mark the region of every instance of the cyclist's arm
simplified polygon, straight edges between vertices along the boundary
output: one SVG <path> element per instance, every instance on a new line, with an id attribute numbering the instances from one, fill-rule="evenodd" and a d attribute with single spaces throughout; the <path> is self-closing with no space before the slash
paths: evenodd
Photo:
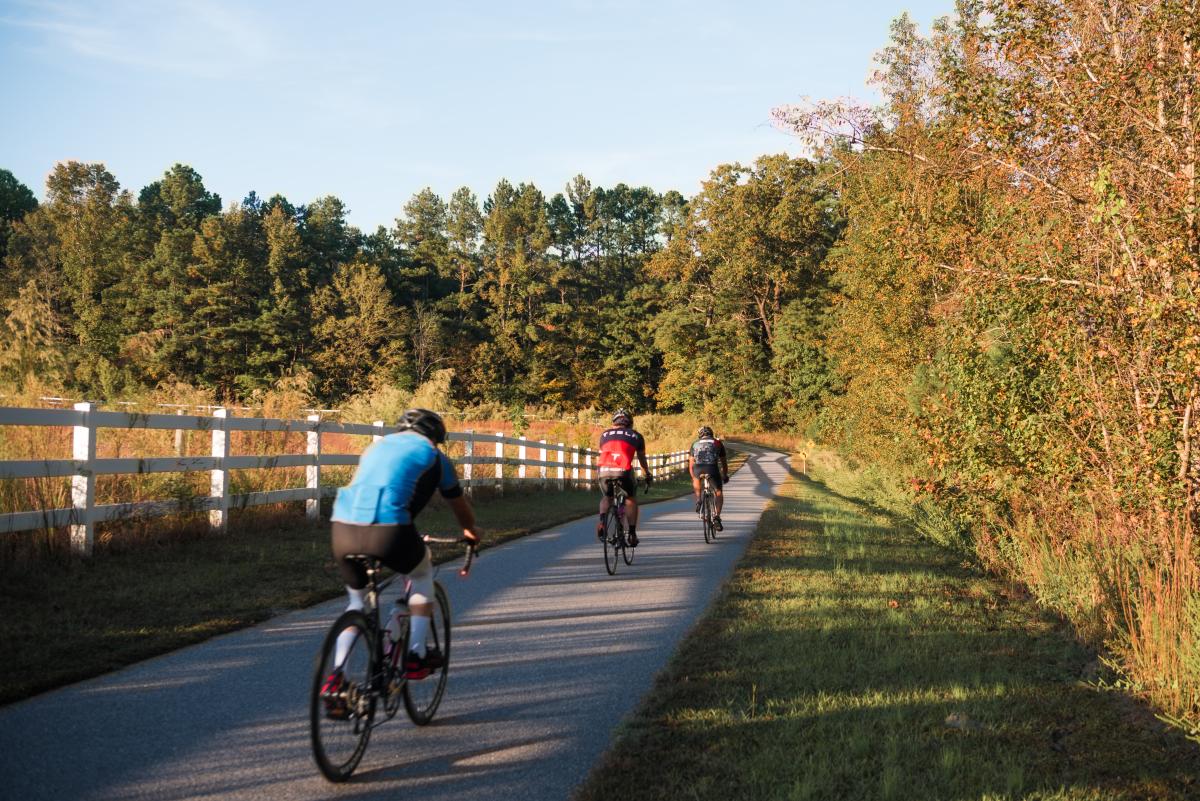
<path id="1" fill-rule="evenodd" d="M 722 441 L 719 454 L 722 468 L 722 475 L 727 479 L 729 475 L 729 470 L 726 449 Z"/>
<path id="2" fill-rule="evenodd" d="M 639 450 L 637 453 L 637 458 L 645 476 L 653 478 L 652 476 L 644 450 Z"/>
<path id="3" fill-rule="evenodd" d="M 464 537 L 477 543 L 480 539 L 473 510 L 465 495 L 460 495 L 446 500 L 458 522 L 462 526 Z"/>

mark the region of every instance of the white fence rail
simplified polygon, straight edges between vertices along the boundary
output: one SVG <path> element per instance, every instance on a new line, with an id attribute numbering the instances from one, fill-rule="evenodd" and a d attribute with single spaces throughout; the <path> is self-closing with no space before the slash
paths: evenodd
<path id="1" fill-rule="evenodd" d="M 326 434 L 370 435 L 377 439 L 398 429 L 378 421 L 372 424 L 337 423 L 312 414 L 305 420 L 233 417 L 226 408 L 217 408 L 211 417 L 176 414 L 145 414 L 97 411 L 92 403 L 76 403 L 73 409 L 42 409 L 0 407 L 0 426 L 72 426 L 72 459 L 0 460 L 0 479 L 71 477 L 72 507 L 0 513 L 0 533 L 70 526 L 72 550 L 85 555 L 93 551 L 95 524 L 134 517 L 153 517 L 207 510 L 212 528 L 226 528 L 230 511 L 264 504 L 304 501 L 309 519 L 319 517 L 321 500 L 336 493 L 336 486 L 321 484 L 321 467 L 357 465 L 359 454 L 324 453 L 322 437 Z M 500 492 L 511 482 L 558 490 L 591 485 L 597 452 L 547 441 L 467 432 L 448 432 L 449 441 L 463 443 L 463 456 L 453 460 L 460 469 L 460 482 L 469 494 L 478 486 L 489 486 Z M 95 504 L 96 476 L 209 471 L 209 494 L 188 499 L 102 504 Z M 211 456 L 97 458 L 97 432 L 104 429 L 154 429 L 175 431 L 178 451 L 183 431 L 210 432 Z M 275 432 L 305 432 L 307 444 L 306 453 L 263 456 L 241 456 L 230 454 L 230 431 Z M 230 470 L 306 467 L 305 487 L 231 495 Z M 687 451 L 647 455 L 654 476 L 667 478 L 686 469 Z M 517 476 L 505 476 L 504 467 L 516 468 Z M 491 476 L 479 469 L 494 465 Z M 489 445 L 494 445 L 493 455 L 483 455 Z"/>

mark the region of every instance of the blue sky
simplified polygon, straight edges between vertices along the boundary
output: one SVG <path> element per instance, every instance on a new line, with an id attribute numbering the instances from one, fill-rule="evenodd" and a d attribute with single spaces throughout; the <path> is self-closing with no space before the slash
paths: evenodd
<path id="1" fill-rule="evenodd" d="M 800 152 L 797 144 L 768 124 L 770 107 L 806 97 L 870 96 L 866 83 L 872 54 L 885 44 L 890 20 L 906 10 L 923 26 L 952 10 L 952 0 L 893 0 L 758 2 L 585 2 L 330 2 L 230 0 L 43 2 L 0 0 L 0 163 L 41 196 L 46 175 L 57 160 L 101 161 L 134 193 L 178 161 L 192 165 L 227 204 L 254 190 L 264 197 L 280 192 L 296 204 L 334 193 L 349 206 L 351 222 L 366 229 L 391 224 L 411 195 L 427 185 L 445 197 L 459 186 L 468 185 L 483 199 L 501 178 L 534 182 L 550 196 L 578 172 L 607 187 L 621 181 L 693 194 L 712 166 L 774 152 Z"/>

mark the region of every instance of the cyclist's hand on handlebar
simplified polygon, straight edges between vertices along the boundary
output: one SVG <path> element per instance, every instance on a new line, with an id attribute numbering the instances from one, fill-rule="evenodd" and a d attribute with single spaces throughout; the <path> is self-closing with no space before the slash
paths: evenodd
<path id="1" fill-rule="evenodd" d="M 648 489 L 653 482 L 654 478 L 652 473 L 646 472 L 644 480 Z"/>
<path id="2" fill-rule="evenodd" d="M 463 529 L 463 539 L 467 542 L 470 547 L 475 548 L 481 543 L 481 535 L 476 531 L 467 529 Z"/>

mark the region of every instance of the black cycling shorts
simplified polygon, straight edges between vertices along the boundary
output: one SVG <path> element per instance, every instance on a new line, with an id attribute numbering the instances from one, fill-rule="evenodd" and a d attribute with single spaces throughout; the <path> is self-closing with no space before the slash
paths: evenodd
<path id="1" fill-rule="evenodd" d="M 605 496 L 610 498 L 614 497 L 615 491 L 613 484 L 609 482 L 614 480 L 619 483 L 626 493 L 627 497 L 632 498 L 636 497 L 636 493 L 637 485 L 634 472 L 631 468 L 618 474 L 599 475 L 598 480 L 598 485 L 601 491 Z"/>
<path id="2" fill-rule="evenodd" d="M 406 574 L 416 568 L 425 557 L 426 545 L 413 525 L 362 525 L 333 521 L 332 526 L 331 544 L 333 554 L 344 583 L 354 589 L 364 589 L 367 584 L 365 568 L 359 561 L 347 561 L 344 557 L 350 554 L 367 554 L 378 557 L 383 565 L 399 573 Z"/>
<path id="3" fill-rule="evenodd" d="M 698 479 L 701 474 L 709 474 L 712 485 L 715 490 L 720 490 L 723 486 L 722 476 L 718 465 L 714 464 L 693 464 L 691 472 L 693 478 Z"/>

